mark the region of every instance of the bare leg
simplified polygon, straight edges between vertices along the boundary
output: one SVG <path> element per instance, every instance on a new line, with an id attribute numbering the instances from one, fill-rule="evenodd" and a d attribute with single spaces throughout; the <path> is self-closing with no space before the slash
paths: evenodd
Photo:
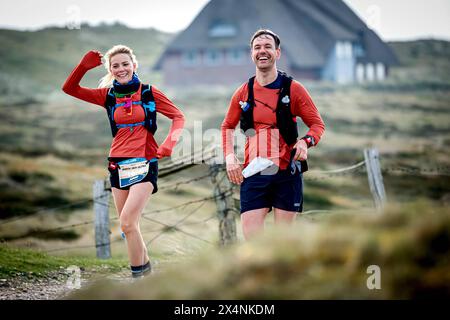
<path id="1" fill-rule="evenodd" d="M 281 224 L 290 225 L 294 222 L 297 215 L 297 212 L 288 211 L 276 208 L 274 208 L 274 218 L 275 224 Z"/>
<path id="2" fill-rule="evenodd" d="M 138 266 L 143 265 L 149 261 L 146 248 L 139 227 L 139 220 L 142 212 L 153 190 L 153 186 L 149 181 L 144 183 L 139 183 L 130 187 L 129 194 L 121 213 L 120 220 L 122 230 L 125 234 L 127 242 L 129 259 L 130 259 L 131 266 Z"/>
<path id="3" fill-rule="evenodd" d="M 264 230 L 264 221 L 266 216 L 269 211 L 269 208 L 263 208 L 261 209 L 251 210 L 241 214 L 241 220 L 243 231 L 244 236 L 246 240 L 248 240 L 260 231 Z"/>
<path id="4" fill-rule="evenodd" d="M 129 190 L 123 190 L 116 188 L 112 188 L 112 191 L 116 209 L 119 217 L 120 219 L 121 214 L 129 193 Z"/>

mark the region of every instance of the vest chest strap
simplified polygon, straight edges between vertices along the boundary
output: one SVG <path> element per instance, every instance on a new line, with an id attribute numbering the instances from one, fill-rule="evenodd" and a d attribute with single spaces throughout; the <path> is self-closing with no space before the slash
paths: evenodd
<path id="1" fill-rule="evenodd" d="M 123 124 L 118 124 L 116 125 L 118 129 L 122 128 L 126 128 L 131 127 L 141 126 L 145 125 L 145 122 L 137 122 L 139 123 Z"/>

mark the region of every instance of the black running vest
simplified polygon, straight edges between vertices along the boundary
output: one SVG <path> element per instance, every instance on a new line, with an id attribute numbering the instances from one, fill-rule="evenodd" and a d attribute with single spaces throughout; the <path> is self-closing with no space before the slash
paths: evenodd
<path id="1" fill-rule="evenodd" d="M 285 73 L 279 71 L 281 78 L 281 87 L 278 100 L 276 112 L 277 127 L 287 145 L 292 145 L 297 141 L 298 135 L 296 119 L 297 118 L 292 115 L 291 108 L 290 87 L 291 89 L 292 78 Z M 254 130 L 248 130 L 250 129 L 254 129 L 254 121 L 253 112 L 255 104 L 254 95 L 254 91 L 253 89 L 255 77 L 249 78 L 248 87 L 248 95 L 247 104 L 242 109 L 240 120 L 240 126 L 241 128 L 247 136 L 254 135 Z"/>
<path id="2" fill-rule="evenodd" d="M 116 104 L 116 98 L 114 92 L 114 88 L 110 88 L 107 95 L 106 99 L 105 106 L 110 124 L 111 128 L 112 136 L 115 137 L 117 133 L 120 128 L 131 127 L 142 125 L 151 133 L 153 134 L 157 131 L 156 116 L 156 109 L 155 100 L 153 95 L 151 86 L 142 84 L 141 89 L 141 101 L 132 103 L 135 104 L 139 104 L 143 107 L 145 114 L 145 119 L 143 122 L 130 124 L 120 125 L 116 124 L 114 117 L 114 111 L 122 104 Z"/>

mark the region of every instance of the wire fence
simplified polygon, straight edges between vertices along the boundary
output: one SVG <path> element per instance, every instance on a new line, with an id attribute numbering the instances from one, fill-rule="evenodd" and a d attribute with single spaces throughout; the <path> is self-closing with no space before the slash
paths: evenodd
<path id="1" fill-rule="evenodd" d="M 16 240 L 39 235 L 44 235 L 48 233 L 56 232 L 68 229 L 94 224 L 96 220 L 89 220 L 78 223 L 72 224 L 41 230 L 32 230 L 23 235 L 9 237 L 9 240 Z M 204 197 L 199 199 L 188 201 L 172 207 L 142 212 L 141 217 L 148 220 L 152 220 L 148 216 L 163 212 L 173 211 L 187 206 L 193 204 L 200 203 L 199 209 L 208 201 L 213 200 L 224 195 L 218 195 L 216 196 Z M 112 221 L 120 220 L 118 216 L 111 218 L 111 222 Z M 20 219 L 15 219 L 13 220 L 6 221 L 8 222 L 16 221 Z M 97 202 L 100 204 L 106 206 L 106 204 L 101 202 Z M 196 179 L 190 179 L 185 181 L 192 181 Z M 104 197 L 97 197 L 97 200 L 102 198 Z M 58 208 L 52 208 L 53 211 Z M 95 247 L 94 245 L 89 247 Z M 157 221 L 153 219 L 152 221 Z"/>
<path id="2" fill-rule="evenodd" d="M 144 234 L 158 232 L 158 234 L 151 238 L 146 244 L 147 247 L 154 241 L 162 235 L 162 234 L 175 231 L 182 233 L 190 237 L 203 242 L 213 245 L 211 241 L 203 239 L 196 235 L 190 232 L 187 232 L 179 227 L 198 224 L 203 224 L 211 220 L 217 216 L 213 215 L 200 221 L 190 222 L 186 222 L 186 220 L 200 210 L 204 206 L 207 201 L 211 200 L 211 196 L 210 198 L 205 198 L 194 201 L 187 202 L 179 206 L 163 209 L 166 211 L 197 203 L 200 205 L 173 224 L 169 224 L 147 216 L 142 215 L 142 218 L 149 221 L 163 226 L 164 227 L 154 230 L 145 230 L 141 232 Z M 70 246 L 46 250 L 47 253 L 67 250 L 88 249 L 96 248 L 108 246 L 114 243 L 122 242 L 123 238 L 119 237 L 106 243 L 92 245 Z M 61 228 L 66 228 L 74 226 L 79 226 L 83 225 L 82 223 L 74 225 L 66 226 Z M 92 223 L 95 221 L 87 221 L 84 224 Z M 116 220 L 119 218 L 115 218 L 112 220 Z"/>
<path id="3" fill-rule="evenodd" d="M 194 215 L 209 201 L 217 200 L 218 198 L 229 197 L 233 195 L 235 188 L 232 187 L 216 195 L 188 201 L 177 205 L 166 208 L 147 211 L 142 212 L 141 216 L 144 220 L 163 226 L 158 229 L 142 231 L 143 234 L 153 233 L 158 232 L 147 243 L 148 246 L 165 233 L 174 232 L 179 232 L 196 240 L 211 244 L 213 243 L 181 228 L 184 226 L 204 224 L 217 217 L 216 213 L 204 219 L 192 222 L 187 220 Z M 402 165 L 392 165 L 392 166 L 381 168 L 383 174 L 422 176 L 426 177 L 441 176 L 450 176 L 450 167 L 446 166 L 439 166 L 424 168 Z M 303 179 L 307 181 L 315 181 L 343 175 L 351 175 L 357 172 L 367 172 L 366 161 L 361 161 L 352 165 L 346 167 L 330 170 L 313 170 L 304 175 Z M 93 199 L 87 199 L 51 208 L 43 208 L 35 211 L 26 216 L 19 216 L 5 220 L 0 222 L 0 226 L 32 217 L 86 204 L 96 204 L 110 208 L 110 200 L 106 203 L 103 201 L 105 196 L 100 196 Z M 14 240 L 37 236 L 69 229 L 95 224 L 95 219 L 41 230 L 32 230 L 22 235 L 9 237 L 9 240 Z M 160 221 L 152 216 L 159 213 L 179 210 L 182 211 L 189 206 L 196 204 L 199 205 L 176 222 L 172 224 Z M 159 187 L 159 191 L 168 190 L 172 190 L 176 191 L 179 187 L 184 186 L 207 179 L 211 177 L 211 172 L 199 176 L 165 184 Z M 47 252 L 53 252 L 78 249 L 97 248 L 110 245 L 124 240 L 120 237 L 105 243 L 91 245 L 71 246 L 58 248 L 47 250 Z M 325 214 L 345 211 L 346 213 L 352 210 L 309 210 L 302 213 L 302 216 L 311 216 L 317 214 Z M 180 165 L 171 164 L 168 168 L 175 171 L 179 171 Z M 217 181 L 220 183 L 227 177 L 226 173 Z M 362 208 L 355 210 L 359 212 L 374 209 Z M 118 221 L 119 217 L 112 217 L 110 221 Z M 181 169 L 186 168 L 185 164 L 181 164 Z M 222 165 L 220 172 L 226 171 Z M 193 155 L 185 159 L 194 159 Z"/>

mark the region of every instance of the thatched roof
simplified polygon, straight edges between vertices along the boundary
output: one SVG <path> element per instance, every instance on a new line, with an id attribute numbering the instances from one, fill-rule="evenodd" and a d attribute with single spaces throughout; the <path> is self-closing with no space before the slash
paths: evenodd
<path id="1" fill-rule="evenodd" d="M 168 47 L 157 63 L 156 68 L 160 67 L 165 54 L 190 50 L 196 50 L 230 48 L 249 48 L 249 38 L 258 28 L 268 28 L 279 34 L 282 44 L 283 55 L 287 56 L 292 67 L 305 68 L 320 68 L 324 66 L 332 49 L 337 41 L 349 41 L 362 43 L 366 53 L 360 62 L 382 62 L 388 65 L 396 64 L 397 60 L 391 49 L 372 31 L 365 24 L 342 0 L 212 0 L 203 9 L 187 29 L 178 35 Z M 215 25 L 231 26 L 235 31 L 234 35 L 221 37 L 211 37 L 210 32 Z"/>

